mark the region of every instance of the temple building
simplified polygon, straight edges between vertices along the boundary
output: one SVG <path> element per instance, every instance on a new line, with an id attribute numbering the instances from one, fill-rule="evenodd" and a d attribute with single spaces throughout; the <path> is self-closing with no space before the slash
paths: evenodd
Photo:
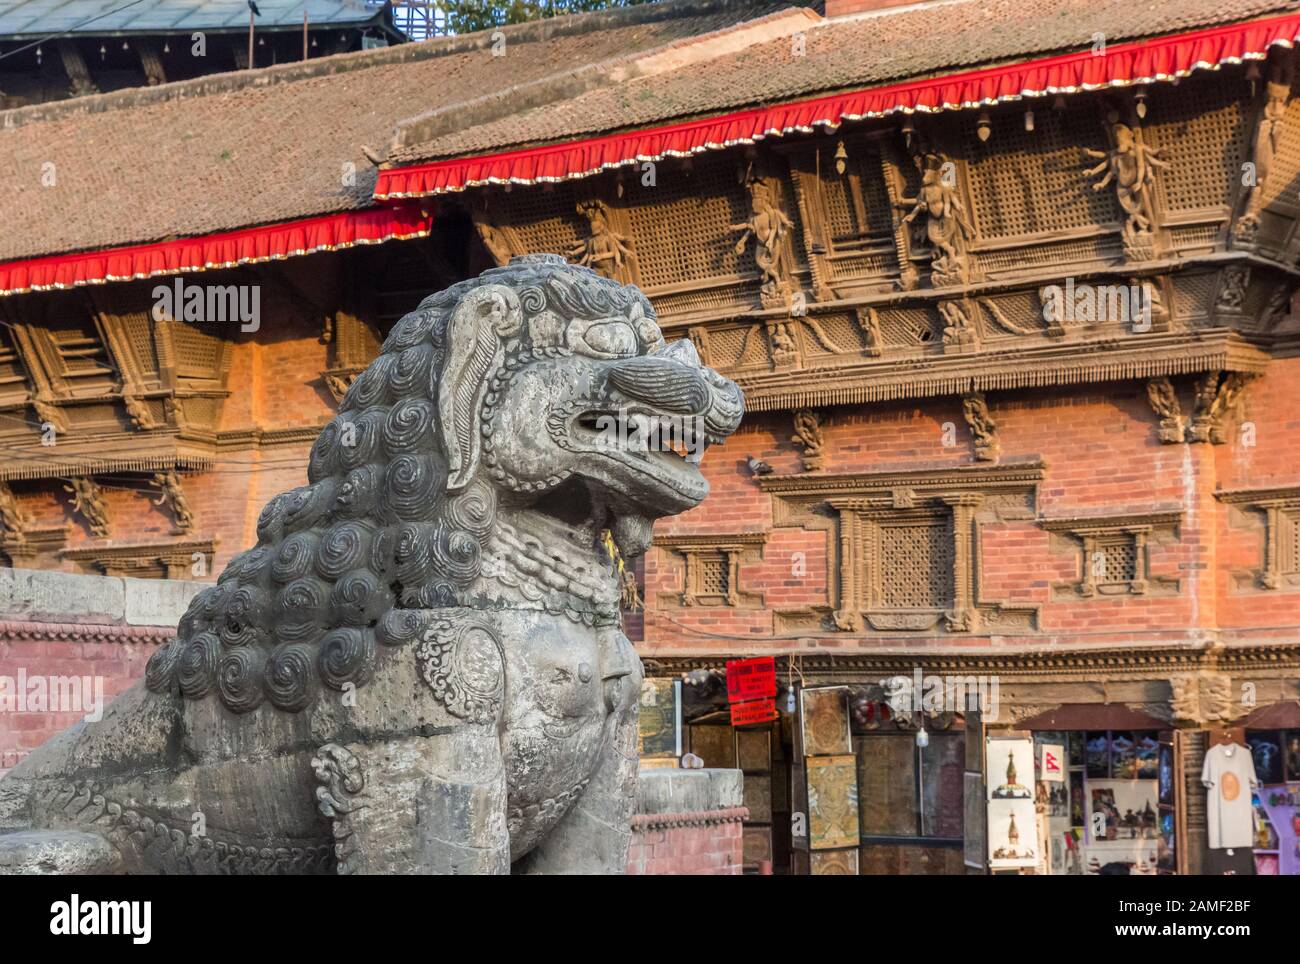
<path id="1" fill-rule="evenodd" d="M 12 567 L 204 581 L 253 540 L 261 504 L 303 479 L 309 444 L 396 320 L 428 294 L 519 254 L 553 252 L 645 291 L 669 340 L 688 339 L 703 360 L 744 387 L 748 412 L 738 433 L 703 456 L 711 493 L 700 507 L 659 525 L 626 615 L 669 734 L 645 762 L 672 765 L 684 754 L 745 771 L 747 865 L 787 873 L 1094 873 L 1118 863 L 1138 873 L 1300 872 L 1293 825 L 1253 853 L 1208 848 L 1202 762 L 1215 743 L 1250 746 L 1262 784 L 1300 794 L 1300 422 L 1292 413 L 1300 372 L 1300 319 L 1292 309 L 1300 250 L 1300 114 L 1293 46 L 1300 33 L 1299 0 L 1085 0 L 783 3 L 669 1 L 5 110 L 0 169 L 9 221 L 0 249 L 0 548 Z M 775 657 L 775 720 L 732 726 L 725 664 Z"/>
<path id="2" fill-rule="evenodd" d="M 397 28 L 391 4 L 369 5 L 362 0 L 263 0 L 252 15 L 247 0 L 207 0 L 187 5 L 156 1 L 107 6 L 94 0 L 28 0 L 0 9 L 0 108 L 9 108 L 141 86 L 152 86 L 250 67 L 249 21 L 253 20 L 252 68 L 405 42 L 406 36 Z"/>

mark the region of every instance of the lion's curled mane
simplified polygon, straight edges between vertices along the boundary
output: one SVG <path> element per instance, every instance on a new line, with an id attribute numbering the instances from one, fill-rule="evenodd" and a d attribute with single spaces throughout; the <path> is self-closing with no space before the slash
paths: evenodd
<path id="1" fill-rule="evenodd" d="M 567 351 L 529 336 L 561 319 L 636 312 L 653 324 L 653 309 L 640 293 L 581 268 L 540 258 L 524 258 L 430 296 L 395 325 L 376 360 L 359 375 L 310 450 L 307 485 L 273 497 L 259 514 L 256 546 L 233 558 L 215 583 L 197 594 L 179 623 L 177 636 L 150 657 L 145 684 L 152 692 L 173 692 L 195 700 L 215 694 L 228 709 L 243 714 L 267 702 L 282 710 L 299 711 L 313 701 L 319 684 L 337 690 L 365 684 L 374 673 L 378 646 L 411 643 L 419 622 L 409 610 L 463 605 L 495 522 L 495 487 L 476 473 L 449 492 L 448 443 L 438 413 L 449 346 L 449 325 L 460 302 L 482 285 L 499 285 L 517 292 L 523 324 L 507 334 L 514 358 Z"/>

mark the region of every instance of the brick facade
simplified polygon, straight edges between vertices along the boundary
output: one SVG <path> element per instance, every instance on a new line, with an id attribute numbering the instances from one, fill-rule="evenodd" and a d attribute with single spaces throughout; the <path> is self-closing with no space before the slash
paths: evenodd
<path id="1" fill-rule="evenodd" d="M 1226 444 L 1164 444 L 1141 382 L 988 394 L 1001 448 L 1000 465 L 1042 462 L 1036 517 L 982 524 L 978 568 L 983 597 L 1000 603 L 1038 607 L 1038 634 L 1056 641 L 1122 643 L 1220 630 L 1245 634 L 1293 624 L 1300 601 L 1298 588 L 1262 589 L 1243 574 L 1260 569 L 1264 555 L 1263 515 L 1227 504 L 1215 493 L 1300 486 L 1300 423 L 1288 414 L 1287 387 L 1300 378 L 1300 359 L 1284 357 L 1248 386 L 1240 416 L 1229 425 Z M 772 499 L 762 492 L 746 461 L 750 456 L 767 461 L 776 475 L 803 473 L 800 450 L 792 441 L 788 414 L 752 415 L 732 439 L 711 449 L 703 465 L 713 490 L 703 506 L 660 524 L 663 536 L 768 532 L 760 557 L 741 564 L 739 588 L 753 601 L 739 606 L 681 606 L 683 561 L 679 552 L 655 546 L 647 558 L 644 651 L 646 655 L 717 651 L 714 634 L 734 637 L 738 646 L 764 651 L 871 645 L 861 640 L 775 638 L 774 610 L 831 605 L 834 575 L 826 563 L 833 531 L 774 525 Z M 944 398 L 889 405 L 827 409 L 824 474 L 885 473 L 976 465 L 960 399 Z M 1079 579 L 1080 552 L 1075 543 L 1044 527 L 1054 519 L 1177 512 L 1176 536 L 1149 542 L 1149 578 L 1179 582 L 1177 591 L 1072 598 L 1059 588 Z M 975 646 L 989 641 L 978 633 L 964 639 Z"/>

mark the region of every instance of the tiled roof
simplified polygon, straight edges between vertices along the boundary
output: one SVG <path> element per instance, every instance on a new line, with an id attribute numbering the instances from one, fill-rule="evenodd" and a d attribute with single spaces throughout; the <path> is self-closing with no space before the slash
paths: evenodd
<path id="1" fill-rule="evenodd" d="M 1089 47 L 1100 37 L 1112 44 L 1287 12 L 1300 8 L 1300 0 L 938 0 L 932 3 L 828 20 L 808 30 L 800 54 L 789 37 L 756 44 L 667 73 L 606 84 L 577 96 L 493 121 L 423 138 L 414 124 L 400 129 L 389 160 L 397 165 L 480 154 L 636 128 L 857 87 L 919 79 L 970 68 Z"/>
<path id="2" fill-rule="evenodd" d="M 246 29 L 249 17 L 248 0 L 141 0 L 133 4 L 125 0 L 14 0 L 0 8 L 0 39 L 26 39 L 53 35 L 82 33 L 98 35 L 157 34 L 199 29 L 208 30 Z M 260 14 L 256 19 L 257 29 L 301 29 L 304 11 L 312 24 L 364 24 L 382 19 L 381 8 L 367 7 L 363 0 L 256 0 Z"/>
<path id="3" fill-rule="evenodd" d="M 155 241 L 177 236 L 203 234 L 370 206 L 375 171 L 362 146 L 382 152 L 399 120 L 419 115 L 438 105 L 470 100 L 562 73 L 660 48 L 759 16 L 786 4 L 672 0 L 666 3 L 506 27 L 505 55 L 493 57 L 491 35 L 475 34 L 323 58 L 304 65 L 286 65 L 17 109 L 0 115 L 0 210 L 4 210 L 6 230 L 0 233 L 0 261 Z"/>

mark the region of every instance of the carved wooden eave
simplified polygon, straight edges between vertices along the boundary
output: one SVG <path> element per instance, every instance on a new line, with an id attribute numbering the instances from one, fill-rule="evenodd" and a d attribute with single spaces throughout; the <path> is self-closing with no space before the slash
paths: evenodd
<path id="1" fill-rule="evenodd" d="M 655 535 L 653 545 L 660 548 L 679 551 L 690 549 L 714 549 L 731 548 L 740 549 L 764 546 L 770 534 L 765 532 L 710 534 L 693 533 L 677 535 L 673 534 Z"/>
<path id="2" fill-rule="evenodd" d="M 63 559 L 95 573 L 104 575 L 180 579 L 189 579 L 205 576 L 211 572 L 218 539 L 213 537 L 162 542 L 123 543 L 115 540 L 63 549 L 60 554 Z M 201 556 L 202 572 L 196 572 L 195 567 L 200 561 Z"/>
<path id="3" fill-rule="evenodd" d="M 1039 460 L 1000 464 L 994 467 L 972 464 L 925 468 L 895 472 L 809 475 L 803 474 L 762 476 L 756 480 L 760 488 L 771 495 L 785 497 L 828 497 L 832 495 L 875 492 L 890 492 L 895 489 L 906 488 L 921 492 L 934 489 L 964 488 L 973 484 L 982 489 L 1023 489 L 1031 487 L 1045 477 L 1046 464 Z"/>
<path id="4" fill-rule="evenodd" d="M 805 685 L 815 682 L 874 682 L 891 675 L 910 675 L 917 666 L 927 673 L 954 675 L 978 674 L 1025 682 L 1118 680 L 1129 679 L 1166 681 L 1174 674 L 1214 672 L 1293 681 L 1300 664 L 1300 639 L 1255 642 L 1238 640 L 1216 648 L 1208 642 L 1145 640 L 1139 637 L 1126 644 L 1054 644 L 1047 640 L 1032 646 L 981 645 L 989 640 L 969 639 L 958 648 L 943 638 L 910 639 L 902 646 L 876 646 L 856 652 L 801 651 L 796 654 L 772 652 L 782 641 L 771 641 L 763 651 L 754 650 L 754 655 L 775 655 L 782 678 L 796 667 Z M 642 657 L 648 676 L 674 676 L 693 670 L 718 668 L 722 660 L 750 655 L 743 645 L 723 656 L 708 654 L 678 654 L 650 649 Z M 799 643 L 816 643 L 815 639 L 800 639 Z"/>
<path id="5" fill-rule="evenodd" d="M 121 472 L 149 472 L 175 468 L 190 471 L 202 471 L 212 468 L 215 454 L 210 447 L 180 440 L 169 434 L 132 435 L 129 446 L 117 435 L 90 437 L 81 436 L 59 437 L 56 445 L 45 447 L 32 440 L 21 446 L 6 443 L 6 458 L 0 461 L 0 480 L 35 479 L 79 475 L 93 475 Z M 121 455 L 107 454 L 121 450 Z"/>
<path id="6" fill-rule="evenodd" d="M 512 254 L 580 244 L 585 228 L 573 205 L 584 193 L 605 196 L 620 235 L 637 254 L 641 282 L 668 337 L 690 337 L 708 364 L 740 383 L 754 412 L 1096 383 L 1262 372 L 1271 357 L 1300 353 L 1300 336 L 1279 324 L 1300 281 L 1300 205 L 1289 188 L 1300 175 L 1294 132 L 1300 125 L 1300 99 L 1293 96 L 1292 52 L 1278 49 L 1248 75 L 1243 66 L 1133 90 L 1073 94 L 1034 108 L 1035 124 L 1025 127 L 1025 103 L 991 109 L 991 137 L 977 138 L 970 118 L 959 113 L 848 123 L 832 134 L 805 134 L 713 153 L 684 168 L 665 158 L 653 188 L 632 181 L 615 194 L 613 173 L 554 185 L 549 191 L 484 189 L 470 203 L 486 206 Z M 1047 311 L 1047 292 L 1066 287 L 1139 292 L 1146 305 L 1141 325 L 1123 311 L 1083 318 Z M 775 228 L 764 245 L 736 244 L 736 231 L 760 217 Z M 1242 185 L 1247 167 L 1257 182 Z"/>
<path id="7" fill-rule="evenodd" d="M 752 374 L 731 373 L 746 393 L 746 408 L 751 411 L 771 411 L 823 405 L 852 405 L 908 398 L 960 395 L 968 392 L 1109 382 L 1220 371 L 1233 371 L 1256 374 L 1266 369 L 1270 355 L 1252 340 L 1236 332 L 1221 329 L 1212 331 L 1117 336 L 1106 340 L 1076 341 L 922 359 L 866 360 L 842 367 L 818 369 L 814 379 L 805 371 Z"/>

